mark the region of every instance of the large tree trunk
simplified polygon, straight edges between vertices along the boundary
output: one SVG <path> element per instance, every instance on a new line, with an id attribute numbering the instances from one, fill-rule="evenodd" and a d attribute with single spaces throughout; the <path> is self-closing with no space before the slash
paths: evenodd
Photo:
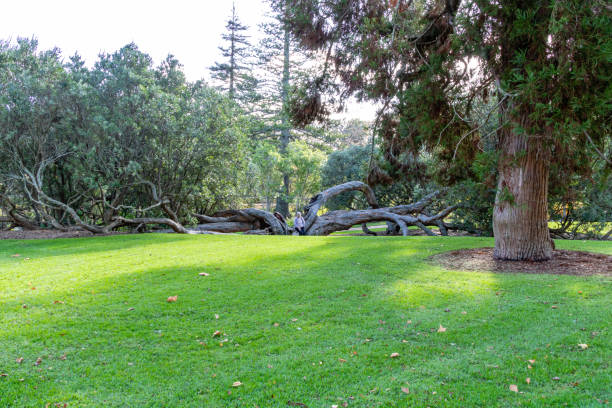
<path id="1" fill-rule="evenodd" d="M 551 258 L 554 245 L 550 237 L 548 225 L 547 196 L 550 153 L 543 136 L 528 136 L 519 131 L 529 129 L 528 123 L 522 122 L 501 131 L 501 155 L 499 165 L 499 177 L 498 188 L 493 216 L 493 227 L 495 239 L 494 257 L 504 260 L 520 260 L 543 261 Z"/>

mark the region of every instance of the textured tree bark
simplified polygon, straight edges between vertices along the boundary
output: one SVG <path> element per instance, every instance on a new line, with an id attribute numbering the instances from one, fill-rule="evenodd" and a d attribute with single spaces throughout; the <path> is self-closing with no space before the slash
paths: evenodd
<path id="1" fill-rule="evenodd" d="M 542 136 L 527 136 L 516 128 L 502 129 L 500 144 L 502 154 L 500 158 L 498 188 L 493 216 L 493 227 L 495 239 L 494 257 L 504 260 L 521 260 L 542 261 L 551 259 L 554 246 L 549 234 L 547 202 L 550 151 Z M 520 125 L 520 130 L 529 129 L 523 121 Z"/>

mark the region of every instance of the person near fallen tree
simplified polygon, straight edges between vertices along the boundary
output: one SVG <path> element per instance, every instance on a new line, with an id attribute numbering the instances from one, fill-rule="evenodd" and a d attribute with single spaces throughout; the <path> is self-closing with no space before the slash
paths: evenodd
<path id="1" fill-rule="evenodd" d="M 299 234 L 300 235 L 305 235 L 305 221 L 300 212 L 297 212 L 295 217 L 294 220 L 294 225 L 295 229 Z"/>

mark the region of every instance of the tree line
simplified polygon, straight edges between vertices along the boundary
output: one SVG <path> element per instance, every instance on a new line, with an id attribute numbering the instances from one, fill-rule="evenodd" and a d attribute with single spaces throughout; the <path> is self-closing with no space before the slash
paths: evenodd
<path id="1" fill-rule="evenodd" d="M 601 232 L 612 218 L 610 117 L 610 60 L 606 57 L 610 42 L 610 9 L 598 3 L 564 2 L 521 4 L 515 1 L 316 1 L 273 0 L 271 18 L 261 27 L 264 39 L 253 45 L 234 7 L 220 45 L 223 59 L 211 66 L 212 83 L 186 81 L 178 61 L 170 56 L 158 66 L 132 43 L 113 54 L 103 54 L 90 69 L 77 55 L 64 62 L 58 50 L 38 51 L 36 41 L 21 39 L 14 45 L 3 41 L 0 46 L 0 203 L 5 226 L 69 228 L 78 227 L 97 232 L 120 228 L 144 229 L 145 223 L 188 224 L 197 222 L 192 214 L 211 214 L 218 210 L 262 204 L 263 208 L 286 216 L 308 204 L 309 197 L 324 188 L 355 180 L 367 181 L 382 205 L 391 206 L 418 200 L 443 187 L 447 195 L 432 212 L 457 204 L 450 227 L 484 235 L 497 234 L 501 258 L 545 259 L 551 251 L 550 237 L 576 237 L 582 223 L 599 222 Z M 342 108 L 348 97 L 377 102 L 381 108 L 373 124 L 355 120 L 340 123 L 330 120 L 330 113 Z M 328 209 L 361 208 L 368 204 L 361 196 L 349 191 L 333 197 L 325 204 Z M 526 242 L 522 250 L 507 242 Z M 549 230 L 548 217 L 559 222 Z"/>

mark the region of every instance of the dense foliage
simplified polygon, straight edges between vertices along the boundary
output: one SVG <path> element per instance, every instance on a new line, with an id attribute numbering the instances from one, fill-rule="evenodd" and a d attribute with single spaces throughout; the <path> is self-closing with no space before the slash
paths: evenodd
<path id="1" fill-rule="evenodd" d="M 14 212 L 37 225 L 51 225 L 59 228 L 80 225 L 92 230 L 110 223 L 115 216 L 160 215 L 176 221 L 188 219 L 192 211 L 210 210 L 237 203 L 236 184 L 244 167 L 244 141 L 240 113 L 229 100 L 201 82 L 191 83 L 186 81 L 177 61 L 170 56 L 158 67 L 153 67 L 151 58 L 131 44 L 113 54 L 101 56 L 92 69 L 88 69 L 77 56 L 63 64 L 58 50 L 38 52 L 36 41 L 20 40 L 13 46 L 5 42 L 0 45 L 0 179 L 2 206 L 7 212 Z"/>

